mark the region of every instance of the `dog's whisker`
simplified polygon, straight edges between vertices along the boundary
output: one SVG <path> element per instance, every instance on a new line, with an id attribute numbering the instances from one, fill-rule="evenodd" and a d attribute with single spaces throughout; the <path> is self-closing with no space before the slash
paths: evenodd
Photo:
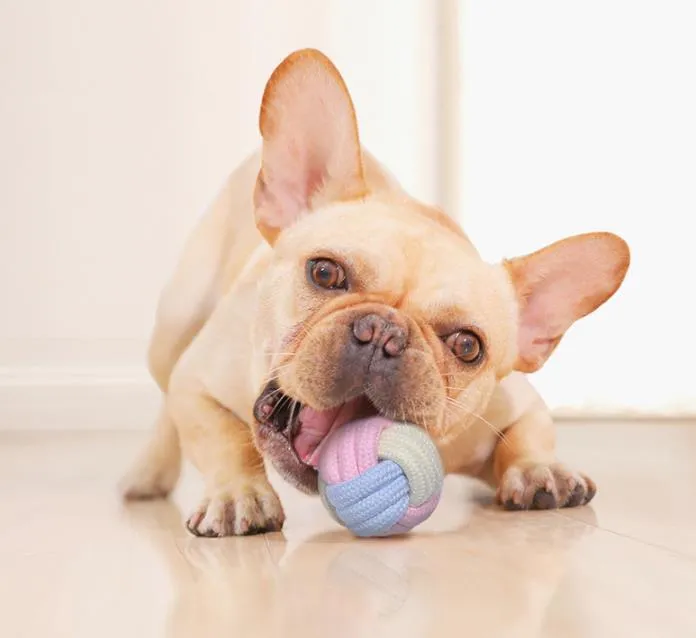
<path id="1" fill-rule="evenodd" d="M 280 393 L 282 393 L 282 390 L 279 388 L 276 389 L 270 392 L 266 395 L 265 394 L 266 398 L 269 398 L 274 396 Z"/>
<path id="2" fill-rule="evenodd" d="M 286 369 L 292 365 L 292 361 L 288 363 L 284 364 L 273 368 L 273 375 L 272 379 L 274 380 L 278 380 L 278 373 L 281 371 Z"/>
<path id="3" fill-rule="evenodd" d="M 510 445 L 504 432 L 502 431 L 492 423 L 479 414 L 475 412 L 468 406 L 447 396 L 447 403 L 452 406 L 479 420 L 488 426 L 496 435 L 505 446 L 509 448 Z"/>
<path id="4" fill-rule="evenodd" d="M 293 361 L 289 361 L 287 362 L 281 363 L 277 365 L 273 366 L 273 371 L 274 373 L 280 370 L 286 369 L 287 368 L 293 364 Z"/>
<path id="5" fill-rule="evenodd" d="M 296 400 L 292 400 L 292 404 L 290 408 L 289 413 L 287 424 L 288 429 L 293 427 L 292 426 L 295 421 L 295 412 L 296 408 L 298 408 L 300 404 Z"/>
<path id="6" fill-rule="evenodd" d="M 479 388 L 465 387 L 446 385 L 444 390 L 454 390 L 462 392 L 468 394 L 472 392 L 475 392 L 479 394 L 483 393 Z"/>
<path id="7" fill-rule="evenodd" d="M 454 399 L 460 401 L 463 399 L 467 399 L 472 398 L 473 400 L 472 393 L 479 397 L 483 394 L 481 390 L 477 388 L 473 388 L 469 387 L 465 388 L 460 388 L 451 386 L 447 386 L 445 389 L 446 391 L 451 390 L 458 390 L 454 393 L 457 395 Z M 453 398 L 452 396 L 447 398 Z"/>
<path id="8" fill-rule="evenodd" d="M 401 421 L 407 421 L 407 412 L 403 404 L 400 408 L 401 417 L 400 418 Z"/>
<path id="9" fill-rule="evenodd" d="M 277 403 L 273 405 L 272 410 L 269 416 L 272 416 L 277 410 L 285 408 L 291 400 L 287 395 L 283 395 Z"/>

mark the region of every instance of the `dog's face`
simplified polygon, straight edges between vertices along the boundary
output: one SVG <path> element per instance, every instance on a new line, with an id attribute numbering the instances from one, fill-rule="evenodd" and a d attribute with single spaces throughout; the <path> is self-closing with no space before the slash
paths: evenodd
<path id="1" fill-rule="evenodd" d="M 270 373 L 256 403 L 257 442 L 284 477 L 308 492 L 316 489 L 315 461 L 322 442 L 331 430 L 355 418 L 378 413 L 421 425 L 440 445 L 484 411 L 497 382 L 514 369 L 533 371 L 541 366 L 573 321 L 597 308 L 619 287 L 629 262 L 625 242 L 607 233 L 573 237 L 534 254 L 499 264 L 484 263 L 459 227 L 438 211 L 393 194 L 371 192 L 365 179 L 351 100 L 336 70 L 320 53 L 304 51 L 289 57 L 274 73 L 266 89 L 262 108 L 263 162 L 255 196 L 257 225 L 274 249 L 273 263 L 260 282 L 261 313 L 256 324 Z"/>
<path id="2" fill-rule="evenodd" d="M 274 459 L 297 481 L 300 472 L 304 483 L 313 486 L 313 473 L 303 466 L 313 462 L 317 446 L 329 430 L 357 416 L 378 412 L 391 418 L 409 421 L 426 427 L 433 437 L 445 437 L 471 413 L 480 413 L 499 378 L 511 370 L 514 362 L 517 311 L 513 288 L 504 270 L 482 262 L 462 235 L 440 225 L 419 208 L 410 204 L 368 200 L 330 206 L 297 222 L 277 239 L 273 266 L 263 280 L 261 294 L 268 313 L 260 319 L 270 337 L 268 345 L 271 380 L 256 407 L 272 417 L 259 413 L 256 418 L 270 431 L 292 441 L 294 450 L 279 450 L 289 458 Z"/>

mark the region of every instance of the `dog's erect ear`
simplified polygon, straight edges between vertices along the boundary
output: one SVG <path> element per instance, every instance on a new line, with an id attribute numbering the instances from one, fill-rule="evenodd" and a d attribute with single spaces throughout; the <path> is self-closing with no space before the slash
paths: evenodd
<path id="1" fill-rule="evenodd" d="M 569 238 L 553 244 L 534 253 L 504 262 L 517 293 L 519 305 L 518 355 L 515 368 L 524 372 L 532 372 L 541 368 L 572 323 L 594 311 L 614 294 L 621 284 L 629 266 L 630 256 L 627 244 L 619 237 L 610 233 L 593 233 Z"/>
<path id="2" fill-rule="evenodd" d="M 292 53 L 276 68 L 266 86 L 260 111 L 260 129 L 263 139 L 262 162 L 254 197 L 257 227 L 271 245 L 281 230 L 289 226 L 303 213 L 328 202 L 359 198 L 366 193 L 356 119 L 351 98 L 340 74 L 328 58 L 317 50 L 308 49 Z"/>

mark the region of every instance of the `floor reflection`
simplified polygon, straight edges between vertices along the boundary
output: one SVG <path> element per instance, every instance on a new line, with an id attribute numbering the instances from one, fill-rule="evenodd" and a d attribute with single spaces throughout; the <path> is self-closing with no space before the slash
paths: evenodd
<path id="1" fill-rule="evenodd" d="M 235 539 L 199 539 L 191 536 L 182 528 L 182 512 L 171 501 L 128 505 L 126 515 L 135 532 L 159 555 L 171 581 L 173 597 L 166 625 L 168 636 L 179 638 L 195 635 L 290 636 L 397 636 L 401 638 L 466 634 L 530 636 L 539 634 L 574 547 L 594 529 L 590 521 L 581 522 L 557 513 L 503 513 L 484 502 L 476 503 L 467 523 L 455 529 L 392 539 L 356 540 L 343 531 L 320 532 L 297 542 L 288 542 L 282 534 Z"/>

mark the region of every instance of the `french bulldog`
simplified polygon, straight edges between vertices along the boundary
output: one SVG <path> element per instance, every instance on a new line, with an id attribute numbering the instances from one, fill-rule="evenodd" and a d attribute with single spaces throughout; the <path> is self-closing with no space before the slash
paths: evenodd
<path id="1" fill-rule="evenodd" d="M 555 456 L 555 430 L 550 411 L 525 375 L 540 369 L 573 323 L 597 309 L 618 290 L 631 259 L 627 244 L 615 234 L 597 232 L 567 238 L 529 254 L 494 263 L 485 263 L 458 224 L 441 210 L 414 200 L 361 144 L 353 104 L 343 79 L 330 60 L 318 50 L 294 51 L 275 69 L 266 85 L 260 111 L 261 149 L 233 171 L 224 188 L 192 234 L 159 302 L 149 353 L 149 368 L 164 397 L 152 439 L 122 483 L 126 499 L 165 497 L 178 481 L 183 453 L 202 474 L 206 492 L 186 524 L 191 533 L 202 536 L 244 535 L 281 529 L 286 515 L 266 473 L 264 458 L 301 491 L 317 492 L 316 460 L 327 433 L 355 418 L 377 414 L 423 426 L 437 445 L 446 472 L 480 477 L 495 487 L 498 504 L 510 511 L 581 506 L 593 499 L 596 489 L 590 478 L 561 464 Z"/>

